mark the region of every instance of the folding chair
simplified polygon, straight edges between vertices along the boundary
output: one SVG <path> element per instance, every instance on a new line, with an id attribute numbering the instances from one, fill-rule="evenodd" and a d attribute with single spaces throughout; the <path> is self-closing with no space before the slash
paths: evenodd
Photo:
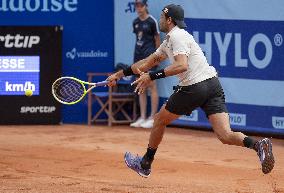
<path id="1" fill-rule="evenodd" d="M 95 122 L 108 122 L 108 125 L 111 126 L 114 124 L 130 123 L 136 120 L 136 98 L 134 92 L 120 92 L 117 86 L 115 87 L 109 87 L 107 92 L 97 92 L 95 88 L 93 92 L 88 93 L 88 126 Z M 110 75 L 110 73 L 87 73 L 88 81 L 91 82 L 95 76 L 104 76 L 106 77 Z M 127 80 L 128 79 L 121 79 L 116 85 L 129 85 L 132 81 L 131 79 Z M 93 102 L 97 102 L 101 108 L 95 113 L 93 113 L 92 106 L 93 106 Z M 130 108 L 132 103 L 132 111 L 132 115 L 129 111 L 129 106 Z M 104 113 L 107 118 L 100 118 Z"/>

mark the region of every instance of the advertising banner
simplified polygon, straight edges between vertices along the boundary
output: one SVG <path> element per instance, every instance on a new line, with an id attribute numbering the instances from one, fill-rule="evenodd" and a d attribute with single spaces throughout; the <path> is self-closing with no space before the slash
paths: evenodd
<path id="1" fill-rule="evenodd" d="M 51 89 L 52 81 L 61 74 L 62 60 L 61 52 L 62 52 L 62 26 L 36 27 L 32 27 L 24 26 L 20 27 L 12 26 L 2 26 L 0 29 L 0 110 L 1 117 L 0 122 L 2 124 L 58 124 L 61 120 L 61 110 L 60 105 L 52 98 Z M 25 96 L 25 90 L 33 90 L 33 96 L 29 97 Z"/>
<path id="2" fill-rule="evenodd" d="M 35 26 L 58 25 L 62 26 L 64 30 L 63 41 L 63 47 L 61 52 L 63 65 L 62 66 L 62 75 L 73 76 L 86 81 L 88 72 L 112 72 L 114 69 L 114 20 L 114 13 L 113 6 L 114 0 L 106 0 L 102 1 L 94 0 L 0 0 L 0 14 L 1 16 L 0 25 L 12 26 Z M 83 101 L 73 106 L 62 106 L 62 121 L 65 123 L 87 123 L 87 96 Z M 94 81 L 101 80 L 106 77 L 95 77 Z M 99 107 L 93 107 L 95 111 Z"/>

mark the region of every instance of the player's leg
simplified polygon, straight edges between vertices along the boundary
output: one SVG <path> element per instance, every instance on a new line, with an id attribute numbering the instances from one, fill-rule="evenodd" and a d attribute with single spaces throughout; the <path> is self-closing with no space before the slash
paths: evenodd
<path id="1" fill-rule="evenodd" d="M 192 110 L 199 106 L 200 102 L 203 103 L 206 98 L 205 95 L 201 95 L 199 91 L 203 89 L 202 84 L 201 87 L 192 87 L 190 86 L 186 88 L 184 87 L 176 87 L 174 92 L 169 98 L 167 102 L 154 117 L 154 125 L 151 131 L 150 137 L 147 150 L 143 157 L 138 156 L 134 156 L 128 152 L 125 155 L 125 161 L 128 167 L 134 170 L 140 175 L 144 177 L 149 177 L 151 170 L 151 165 L 154 159 L 154 156 L 160 143 L 161 143 L 166 126 L 181 115 L 191 114 Z"/>
<path id="2" fill-rule="evenodd" d="M 227 113 L 217 113 L 208 116 L 210 122 L 212 126 L 215 133 L 222 143 L 232 145 L 242 146 L 253 149 L 258 152 L 258 155 L 261 162 L 262 168 L 263 173 L 267 174 L 268 173 L 273 169 L 275 161 L 274 162 L 274 157 L 272 151 L 272 144 L 269 139 L 266 138 L 259 141 L 256 140 L 250 137 L 246 136 L 240 132 L 233 132 L 230 127 L 229 121 L 229 117 Z"/>
<path id="3" fill-rule="evenodd" d="M 255 145 L 257 141 L 252 138 L 250 138 L 239 132 L 233 132 L 230 127 L 229 117 L 227 108 L 225 102 L 225 96 L 221 85 L 217 77 L 216 77 L 206 81 L 207 92 L 207 99 L 204 104 L 201 105 L 201 107 L 206 114 L 212 127 L 218 138 L 222 143 L 232 145 L 244 146 L 253 149 L 257 149 Z"/>
<path id="4" fill-rule="evenodd" d="M 258 155 L 261 162 L 262 168 L 263 173 L 269 173 L 273 169 L 274 165 L 274 159 L 272 151 L 272 144 L 270 140 L 266 138 L 258 141 L 239 132 L 233 132 L 230 127 L 229 117 L 227 109 L 225 103 L 225 98 L 223 90 L 217 78 L 215 78 L 208 82 L 208 88 L 212 88 L 209 93 L 208 98 L 206 101 L 201 107 L 205 112 L 211 124 L 213 129 L 217 136 L 220 141 L 225 144 L 241 146 L 253 149 L 258 152 Z"/>
<path id="5" fill-rule="evenodd" d="M 158 146 L 162 140 L 166 126 L 174 120 L 178 118 L 181 115 L 177 115 L 172 113 L 167 110 L 166 111 L 165 104 L 161 109 L 154 117 L 154 125 L 151 131 L 150 137 L 148 145 L 147 151 L 143 157 L 137 156 L 135 156 L 129 152 L 126 152 L 125 157 L 125 161 L 128 167 L 132 169 L 137 172 L 137 173 L 143 177 L 147 177 L 150 175 L 151 169 L 151 165 L 154 159 L 154 156 L 157 150 Z"/>
<path id="6" fill-rule="evenodd" d="M 165 105 L 163 105 L 161 109 L 154 117 L 154 126 L 152 130 L 151 131 L 149 142 L 149 144 L 148 146 L 153 149 L 157 149 L 158 147 L 158 146 L 162 140 L 163 136 L 166 126 L 172 122 L 172 121 L 176 119 L 181 115 L 177 115 L 170 112 L 165 108 Z"/>
<path id="7" fill-rule="evenodd" d="M 220 141 L 225 144 L 241 146 L 245 146 L 244 144 L 244 140 L 246 137 L 245 135 L 240 132 L 233 132 L 230 127 L 229 118 L 229 117 L 228 113 L 224 112 L 222 113 L 218 113 L 209 115 L 208 118 L 215 133 Z M 250 139 L 250 143 L 249 143 L 245 145 L 255 149 L 256 149 L 254 146 L 257 141 L 253 139 Z"/>
<path id="8" fill-rule="evenodd" d="M 142 163 L 142 167 L 147 169 L 151 167 L 152 162 L 157 149 L 163 137 L 164 131 L 166 126 L 181 115 L 189 114 L 198 106 L 198 102 L 205 97 L 201 96 L 198 92 L 193 89 L 191 89 L 189 93 L 187 89 L 181 89 L 181 87 L 176 87 L 174 93 L 170 97 L 165 105 L 161 109 L 154 117 L 154 127 L 152 128 L 148 145 L 147 151 L 143 157 Z"/>

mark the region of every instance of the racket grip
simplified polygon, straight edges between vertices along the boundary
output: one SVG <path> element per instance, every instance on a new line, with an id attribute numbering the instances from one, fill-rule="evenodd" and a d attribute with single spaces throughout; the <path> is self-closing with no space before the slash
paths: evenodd
<path id="1" fill-rule="evenodd" d="M 102 82 L 98 82 L 94 85 L 99 86 L 105 86 L 110 82 L 106 81 L 100 81 Z"/>

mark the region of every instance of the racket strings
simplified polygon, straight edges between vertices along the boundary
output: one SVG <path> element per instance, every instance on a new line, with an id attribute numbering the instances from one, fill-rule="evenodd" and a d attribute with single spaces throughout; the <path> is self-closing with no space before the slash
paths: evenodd
<path id="1" fill-rule="evenodd" d="M 64 79 L 57 80 L 53 85 L 53 92 L 57 99 L 66 103 L 70 103 L 75 102 L 81 99 L 85 92 L 84 85 L 83 86 L 80 82 L 73 79 L 67 78 L 62 78 Z"/>

